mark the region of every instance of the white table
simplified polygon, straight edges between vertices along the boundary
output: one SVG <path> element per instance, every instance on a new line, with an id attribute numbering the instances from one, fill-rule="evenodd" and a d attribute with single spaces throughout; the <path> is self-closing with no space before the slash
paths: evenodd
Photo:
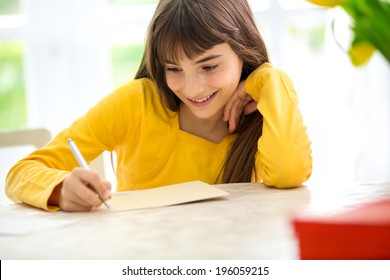
<path id="1" fill-rule="evenodd" d="M 207 259 L 298 259 L 298 246 L 291 224 L 291 217 L 298 211 L 309 209 L 313 211 L 325 211 L 354 206 L 360 203 L 390 196 L 390 184 L 322 184 L 310 183 L 306 186 L 292 189 L 281 189 L 270 188 L 260 184 L 235 184 L 217 185 L 222 189 L 228 191 L 231 195 L 225 198 L 160 208 L 120 212 L 106 212 L 74 213 L 57 212 L 51 213 L 23 205 L 11 205 L 0 207 L 0 219 L 11 219 L 22 222 L 27 220 L 42 223 L 42 219 L 48 226 L 51 221 L 65 221 L 72 224 L 18 236 L 0 235 L 0 259 L 129 259 L 155 259 L 159 260 L 168 259 L 196 260 Z"/>

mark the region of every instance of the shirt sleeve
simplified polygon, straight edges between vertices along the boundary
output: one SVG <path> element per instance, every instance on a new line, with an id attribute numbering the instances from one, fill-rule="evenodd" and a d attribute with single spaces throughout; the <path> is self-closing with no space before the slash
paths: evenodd
<path id="1" fill-rule="evenodd" d="M 267 185 L 282 188 L 292 187 L 300 185 L 310 178 L 312 170 L 311 143 L 308 137 L 298 106 L 298 99 L 291 80 L 283 71 L 275 68 L 270 63 L 264 63 L 249 76 L 245 83 L 246 90 L 257 103 L 257 108 L 263 116 L 263 122 L 262 135 L 258 141 L 258 151 L 256 155 L 255 170 L 252 176 L 252 181 L 262 181 Z"/>
<path id="2" fill-rule="evenodd" d="M 67 138 L 73 138 L 85 159 L 89 163 L 98 156 L 105 150 L 111 151 L 125 139 L 127 134 L 132 132 L 129 128 L 134 127 L 140 116 L 139 108 L 142 101 L 142 86 L 140 82 L 133 81 L 110 94 L 103 99 L 87 112 L 87 114 L 81 117 L 68 127 L 62 131 L 51 141 L 42 148 L 35 151 L 14 165 L 8 173 L 6 181 L 6 192 L 9 198 L 18 203 L 22 202 L 40 208 L 50 211 L 54 211 L 60 208 L 48 205 L 48 200 L 56 186 L 61 183 L 78 164 L 67 143 Z"/>

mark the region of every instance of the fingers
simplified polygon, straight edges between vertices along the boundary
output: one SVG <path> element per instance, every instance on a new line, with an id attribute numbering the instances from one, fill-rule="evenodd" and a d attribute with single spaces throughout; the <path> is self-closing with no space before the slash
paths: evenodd
<path id="1" fill-rule="evenodd" d="M 89 211 L 93 207 L 97 207 L 101 205 L 103 200 L 107 200 L 111 198 L 111 186 L 109 182 L 101 180 L 100 176 L 94 172 L 83 168 L 75 168 L 69 176 L 63 181 L 60 198 L 60 208 L 66 211 Z"/>
<path id="2" fill-rule="evenodd" d="M 233 106 L 230 112 L 230 116 L 228 121 L 229 127 L 229 133 L 231 133 L 235 131 L 238 124 L 240 120 L 242 110 L 243 110 L 244 105 L 242 102 L 238 101 L 235 104 L 235 106 Z"/>
<path id="3" fill-rule="evenodd" d="M 242 113 L 247 114 L 254 112 L 256 109 L 257 103 L 253 101 L 252 97 L 245 92 L 244 82 L 241 82 L 238 86 L 235 92 L 234 92 L 225 106 L 224 111 L 224 121 L 228 122 L 229 133 L 233 133 L 236 129 L 240 120 Z"/>
<path id="4" fill-rule="evenodd" d="M 248 115 L 256 111 L 257 109 L 257 102 L 252 100 L 252 101 L 245 105 L 243 112 L 246 115 Z"/>
<path id="5" fill-rule="evenodd" d="M 63 211 L 72 212 L 86 212 L 91 210 L 92 208 L 91 206 L 83 205 L 79 204 L 79 203 L 67 200 L 60 199 L 60 207 Z"/>
<path id="6" fill-rule="evenodd" d="M 237 87 L 235 91 L 232 95 L 229 100 L 225 106 L 224 113 L 224 121 L 229 121 L 231 118 L 231 111 L 238 106 L 236 105 L 239 104 L 242 100 L 243 99 L 241 96 L 242 94 L 247 95 L 245 92 L 244 84 L 242 81 Z"/>

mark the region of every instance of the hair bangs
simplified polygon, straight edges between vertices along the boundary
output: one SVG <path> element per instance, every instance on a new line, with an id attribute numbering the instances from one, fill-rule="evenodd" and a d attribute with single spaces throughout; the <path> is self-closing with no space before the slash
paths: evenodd
<path id="1" fill-rule="evenodd" d="M 195 14 L 195 7 L 186 6 L 185 9 L 177 9 L 172 12 L 171 16 L 164 26 L 164 28 L 159 30 L 156 40 L 160 44 L 156 44 L 156 52 L 159 62 L 163 65 L 168 62 L 176 63 L 184 56 L 185 56 L 191 59 L 203 53 L 218 44 L 224 43 L 227 39 L 227 35 L 218 31 L 218 26 L 209 26 L 213 24 L 206 16 L 199 15 L 199 10 Z M 210 32 L 203 32 L 206 30 L 213 30 Z"/>

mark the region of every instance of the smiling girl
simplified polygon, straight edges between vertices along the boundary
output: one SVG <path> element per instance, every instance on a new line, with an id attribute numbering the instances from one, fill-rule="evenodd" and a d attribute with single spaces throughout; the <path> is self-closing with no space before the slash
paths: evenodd
<path id="1" fill-rule="evenodd" d="M 135 79 L 111 93 L 47 144 L 20 161 L 9 171 L 6 184 L 8 196 L 16 202 L 22 202 L 48 210 L 87 211 L 102 204 L 99 197 L 107 201 L 111 196 L 111 185 L 93 172 L 79 167 L 67 144 L 67 138 L 73 138 L 88 163 L 105 151 L 115 152 L 117 156 L 117 191 L 151 188 L 194 180 L 200 180 L 211 184 L 245 182 L 262 182 L 267 185 L 282 188 L 298 186 L 310 177 L 312 165 L 310 143 L 297 105 L 298 99 L 288 75 L 270 65 L 265 45 L 257 28 L 252 13 L 246 0 L 160 0 L 149 27 L 143 59 Z"/>

